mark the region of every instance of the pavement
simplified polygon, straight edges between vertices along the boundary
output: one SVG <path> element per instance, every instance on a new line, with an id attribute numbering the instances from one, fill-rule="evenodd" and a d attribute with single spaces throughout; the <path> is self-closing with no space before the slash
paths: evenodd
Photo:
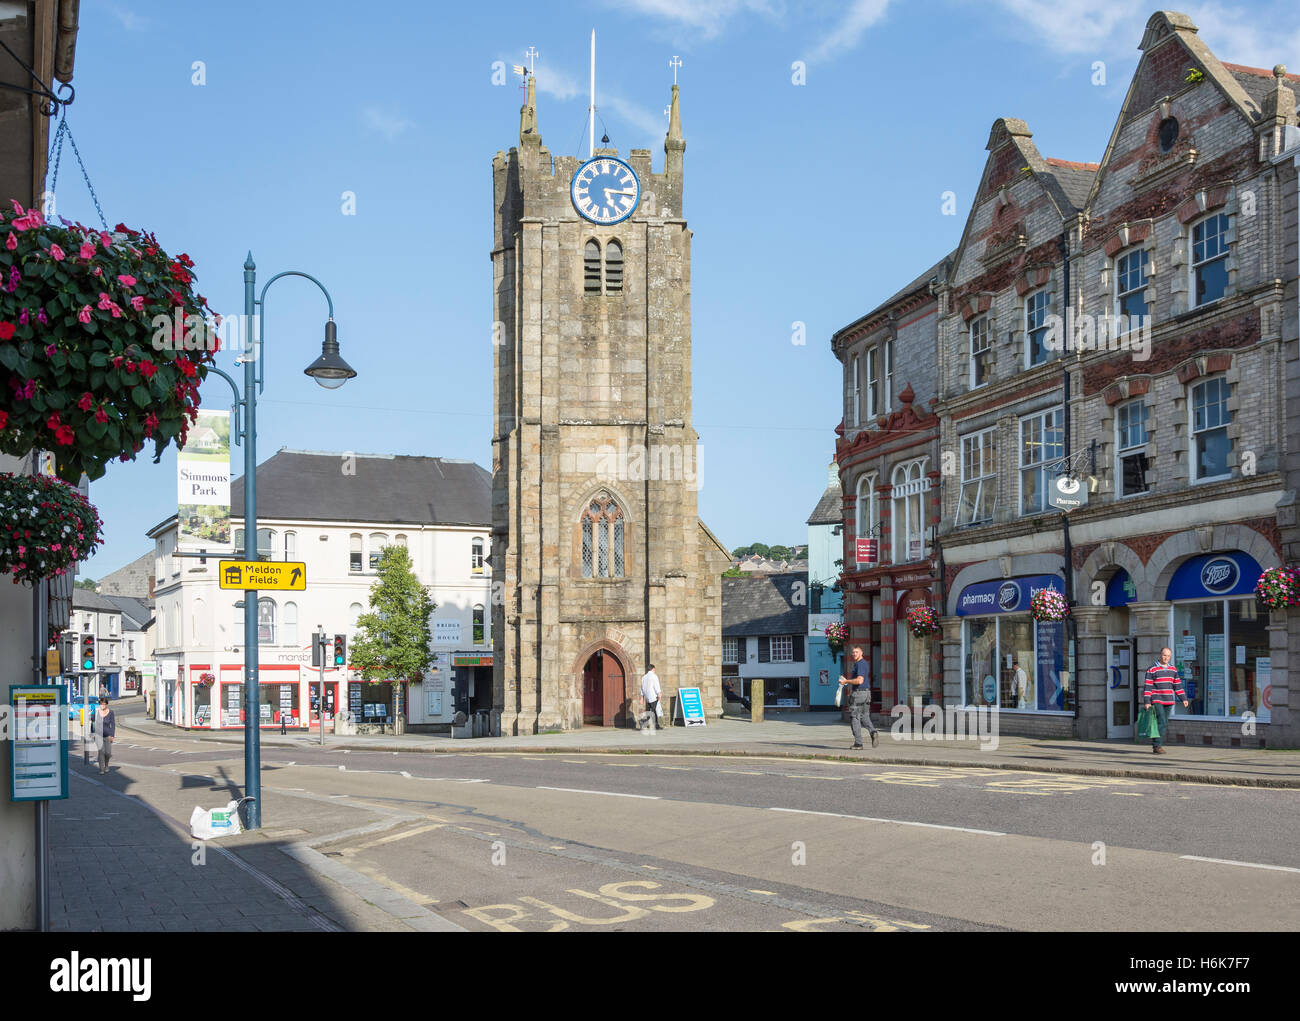
<path id="1" fill-rule="evenodd" d="M 1300 751 L 1169 745 L 1165 756 L 1154 756 L 1147 742 L 1028 738 L 1005 735 L 981 740 L 949 740 L 940 735 L 892 734 L 888 720 L 876 719 L 880 734 L 878 747 L 852 752 L 849 726 L 833 713 L 769 713 L 762 723 L 727 717 L 709 720 L 705 727 L 672 727 L 648 733 L 628 728 L 591 727 L 575 731 L 522 736 L 458 739 L 439 734 L 409 733 L 398 736 L 324 736 L 324 746 L 335 750 L 463 754 L 468 752 L 682 754 L 780 757 L 955 767 L 975 767 L 1259 787 L 1300 788 Z M 144 736 L 243 745 L 242 732 L 187 731 L 135 714 L 119 717 L 119 725 Z M 260 741 L 264 748 L 301 748 L 319 745 L 319 733 L 288 735 L 263 730 Z"/>

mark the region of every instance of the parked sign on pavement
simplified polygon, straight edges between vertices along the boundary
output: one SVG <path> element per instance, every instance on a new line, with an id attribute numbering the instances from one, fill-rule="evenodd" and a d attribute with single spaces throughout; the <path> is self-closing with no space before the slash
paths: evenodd
<path id="1" fill-rule="evenodd" d="M 686 726 L 706 725 L 702 704 L 700 688 L 680 688 L 678 692 L 674 717 L 674 722 L 680 712 Z"/>

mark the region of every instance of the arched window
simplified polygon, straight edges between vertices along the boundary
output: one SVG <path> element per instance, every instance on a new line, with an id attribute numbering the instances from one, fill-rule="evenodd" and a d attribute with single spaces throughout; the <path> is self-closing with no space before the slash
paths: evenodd
<path id="1" fill-rule="evenodd" d="M 473 608 L 472 625 L 473 629 L 473 644 L 478 645 L 484 644 L 486 639 L 485 618 L 485 608 L 481 605 L 475 605 Z"/>
<path id="2" fill-rule="evenodd" d="M 850 421 L 853 427 L 860 426 L 860 399 L 861 395 L 859 369 L 859 358 L 853 357 L 851 364 L 851 380 L 850 384 L 851 404 L 851 414 Z"/>
<path id="3" fill-rule="evenodd" d="M 350 549 L 349 572 L 361 572 L 363 568 L 362 534 L 358 533 L 352 533 L 350 537 Z"/>
<path id="4" fill-rule="evenodd" d="M 259 528 L 257 532 L 257 554 L 259 560 L 271 560 L 273 553 L 275 531 L 268 528 Z"/>
<path id="5" fill-rule="evenodd" d="M 242 552 L 244 547 L 245 531 L 243 528 L 235 528 L 233 535 L 233 545 L 236 551 Z"/>
<path id="6" fill-rule="evenodd" d="M 477 574 L 483 573 L 484 561 L 484 544 L 482 538 L 475 537 L 472 541 L 471 548 L 471 569 L 472 573 Z"/>
<path id="7" fill-rule="evenodd" d="M 272 600 L 261 595 L 258 600 L 258 644 L 276 644 L 276 603 Z"/>
<path id="8" fill-rule="evenodd" d="M 288 531 L 284 533 L 283 539 L 284 561 L 291 561 L 295 559 L 296 553 L 296 532 Z"/>
<path id="9" fill-rule="evenodd" d="M 298 643 L 297 629 L 298 625 L 298 609 L 296 603 L 287 601 L 284 608 L 281 644 L 295 647 Z"/>
<path id="10" fill-rule="evenodd" d="M 377 571 L 379 563 L 380 555 L 384 546 L 388 545 L 388 538 L 386 534 L 380 533 L 371 533 L 369 543 L 369 571 Z"/>
<path id="11" fill-rule="evenodd" d="M 924 494 L 930 489 L 930 480 L 925 474 L 925 458 L 896 465 L 892 477 L 892 503 L 891 526 L 894 563 L 923 559 L 926 554 L 924 502 Z"/>
<path id="12" fill-rule="evenodd" d="M 624 576 L 624 548 L 625 526 L 623 513 L 615 501 L 607 494 L 602 493 L 593 499 L 584 511 L 582 518 L 582 576 L 586 578 L 618 578 Z"/>
<path id="13" fill-rule="evenodd" d="M 191 630 L 191 640 L 196 645 L 200 643 L 200 621 L 206 623 L 206 606 L 205 601 L 201 598 L 196 598 L 192 605 Z"/>
<path id="14" fill-rule="evenodd" d="M 594 239 L 587 241 L 584 250 L 584 292 L 588 294 L 601 294 L 601 253 L 600 246 Z"/>
<path id="15" fill-rule="evenodd" d="M 362 604 L 355 602 L 349 605 L 349 612 L 350 628 L 355 631 L 358 620 L 363 611 Z"/>
<path id="16" fill-rule="evenodd" d="M 618 241 L 612 240 L 606 245 L 605 270 L 605 293 L 610 294 L 623 292 L 623 251 Z"/>
<path id="17" fill-rule="evenodd" d="M 878 522 L 878 513 L 876 501 L 876 475 L 862 475 L 858 481 L 856 491 L 855 518 L 855 538 L 874 538 Z M 853 557 L 857 557 L 855 548 Z"/>
<path id="18" fill-rule="evenodd" d="M 395 537 L 395 544 L 404 549 L 408 549 L 408 542 L 406 534 L 397 534 Z"/>

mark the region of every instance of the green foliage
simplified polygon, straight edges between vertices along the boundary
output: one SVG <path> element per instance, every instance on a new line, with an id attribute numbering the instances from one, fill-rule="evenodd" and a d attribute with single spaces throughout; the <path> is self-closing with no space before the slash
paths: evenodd
<path id="1" fill-rule="evenodd" d="M 738 567 L 733 567 L 722 573 L 722 577 L 742 577 L 747 574 Z"/>
<path id="2" fill-rule="evenodd" d="M 377 568 L 378 580 L 371 586 L 368 610 L 359 617 L 357 630 L 352 642 L 349 658 L 352 665 L 360 670 L 365 680 L 412 680 L 423 673 L 431 662 L 430 618 L 436 606 L 425 587 L 415 577 L 409 552 L 401 546 L 386 546 L 381 552 Z"/>
<path id="3" fill-rule="evenodd" d="M 91 591 L 95 591 L 97 587 L 97 583 L 95 580 L 88 578 L 83 578 L 77 580 L 74 584 L 75 588 L 87 590 Z"/>

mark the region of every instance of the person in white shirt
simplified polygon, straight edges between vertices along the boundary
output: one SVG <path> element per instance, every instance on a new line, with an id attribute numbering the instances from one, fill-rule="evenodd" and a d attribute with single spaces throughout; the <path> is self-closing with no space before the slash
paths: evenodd
<path id="1" fill-rule="evenodd" d="M 648 669 L 641 681 L 641 689 L 642 697 L 645 703 L 649 720 L 653 721 L 657 729 L 659 725 L 658 704 L 661 697 L 661 688 L 659 680 L 656 674 L 654 665 L 650 664 Z"/>
<path id="2" fill-rule="evenodd" d="M 1016 708 L 1021 709 L 1028 708 L 1027 674 L 1019 664 L 1017 659 L 1013 657 L 1012 662 L 1013 671 L 1012 689 L 1016 702 Z"/>

